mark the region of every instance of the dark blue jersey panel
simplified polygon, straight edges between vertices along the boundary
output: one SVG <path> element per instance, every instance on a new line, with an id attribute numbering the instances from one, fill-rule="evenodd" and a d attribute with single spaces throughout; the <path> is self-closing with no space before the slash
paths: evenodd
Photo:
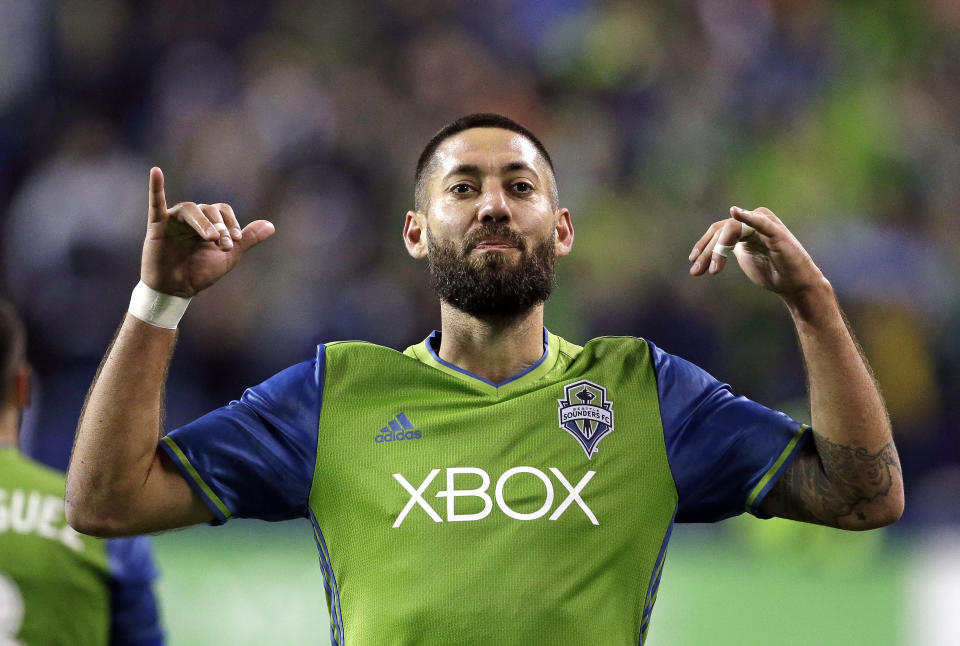
<path id="1" fill-rule="evenodd" d="M 168 434 L 203 480 L 228 508 L 233 516 L 276 521 L 306 516 L 316 457 L 317 436 L 323 384 L 324 348 L 321 344 L 316 359 L 292 366 L 257 386 L 246 390 L 240 400 L 212 412 Z M 192 480 L 189 473 L 183 472 L 188 481 Z"/>
<path id="2" fill-rule="evenodd" d="M 145 536 L 109 539 L 107 543 L 107 555 L 111 576 L 111 619 L 110 646 L 162 646 L 164 638 L 155 596 L 151 584 L 157 576 L 149 542 Z"/>
<path id="3" fill-rule="evenodd" d="M 802 425 L 780 412 L 774 411 L 744 397 L 734 395 L 728 385 L 720 382 L 694 364 L 664 352 L 648 341 L 654 364 L 668 460 L 680 496 L 676 522 L 713 522 L 744 512 L 749 495 L 764 475 L 772 468 Z M 785 461 L 773 476 L 778 478 L 786 465 Z M 771 481 L 764 491 L 769 491 Z"/>

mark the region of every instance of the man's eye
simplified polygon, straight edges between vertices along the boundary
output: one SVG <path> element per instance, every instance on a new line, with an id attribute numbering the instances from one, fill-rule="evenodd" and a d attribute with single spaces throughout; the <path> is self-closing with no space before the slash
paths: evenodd
<path id="1" fill-rule="evenodd" d="M 533 190 L 533 186 L 527 182 L 522 181 L 516 182 L 513 186 L 514 190 L 518 192 L 523 193 L 529 192 Z"/>
<path id="2" fill-rule="evenodd" d="M 458 194 L 463 194 L 467 193 L 473 189 L 469 184 L 462 183 L 458 183 L 451 187 L 451 192 Z"/>

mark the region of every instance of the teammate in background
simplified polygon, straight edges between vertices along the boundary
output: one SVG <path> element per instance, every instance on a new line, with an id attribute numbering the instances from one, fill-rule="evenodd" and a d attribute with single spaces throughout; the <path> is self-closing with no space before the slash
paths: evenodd
<path id="1" fill-rule="evenodd" d="M 146 540 L 139 538 L 101 540 L 78 534 L 65 522 L 63 500 L 65 475 L 33 461 L 20 453 L 17 447 L 21 417 L 30 400 L 30 369 L 26 361 L 24 330 L 12 307 L 0 300 L 0 386 L 3 396 L 0 412 L 0 643 L 4 646 L 161 646 L 164 642 L 151 582 L 156 576 Z"/>
<path id="2" fill-rule="evenodd" d="M 837 304 L 830 284 L 785 225 L 767 209 L 730 209 L 731 217 L 712 224 L 690 253 L 691 275 L 722 272 L 731 249 L 750 280 L 780 296 L 794 320 L 808 374 L 813 429 L 739 396 L 700 369 L 638 337 L 598 338 L 578 347 L 543 328 L 543 305 L 553 285 L 555 259 L 571 252 L 575 233 L 569 211 L 559 206 L 553 164 L 539 139 L 523 127 L 499 115 L 471 115 L 446 126 L 428 143 L 417 164 L 415 209 L 406 213 L 403 240 L 412 257 L 426 260 L 440 302 L 442 329 L 402 353 L 362 342 L 319 345 L 315 358 L 281 372 L 222 408 L 160 438 L 162 392 L 179 319 L 190 297 L 217 282 L 249 249 L 275 232 L 271 223 L 258 219 L 242 229 L 230 205 L 182 203 L 167 208 L 161 170 L 152 168 L 141 276 L 127 315 L 92 385 L 80 422 L 68 480 L 67 513 L 74 528 L 105 536 L 162 530 L 237 516 L 276 520 L 307 516 L 313 524 L 328 594 L 332 641 L 337 644 L 637 644 L 646 634 L 673 522 L 709 522 L 747 511 L 852 529 L 878 528 L 899 518 L 903 503 L 901 473 L 884 404 Z"/>

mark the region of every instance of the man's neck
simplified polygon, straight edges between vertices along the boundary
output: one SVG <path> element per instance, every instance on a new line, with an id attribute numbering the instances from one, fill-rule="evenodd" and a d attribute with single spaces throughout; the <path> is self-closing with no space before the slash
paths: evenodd
<path id="1" fill-rule="evenodd" d="M 520 316 L 482 319 L 467 314 L 441 301 L 441 316 L 442 332 L 438 356 L 445 361 L 496 384 L 500 383 L 522 372 L 540 360 L 544 352 L 543 335 L 543 305 L 539 304 Z"/>

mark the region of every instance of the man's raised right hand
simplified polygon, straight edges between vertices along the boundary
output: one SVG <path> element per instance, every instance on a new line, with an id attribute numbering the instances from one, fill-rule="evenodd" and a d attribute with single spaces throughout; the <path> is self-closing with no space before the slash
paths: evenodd
<path id="1" fill-rule="evenodd" d="M 159 167 L 150 170 L 148 221 L 141 262 L 141 281 L 153 289 L 162 293 L 189 298 L 211 285 L 232 269 L 245 252 L 274 233 L 275 226 L 267 220 L 255 220 L 241 230 L 231 205 L 225 203 L 207 204 L 181 202 L 167 209 L 164 188 L 164 177 Z"/>

